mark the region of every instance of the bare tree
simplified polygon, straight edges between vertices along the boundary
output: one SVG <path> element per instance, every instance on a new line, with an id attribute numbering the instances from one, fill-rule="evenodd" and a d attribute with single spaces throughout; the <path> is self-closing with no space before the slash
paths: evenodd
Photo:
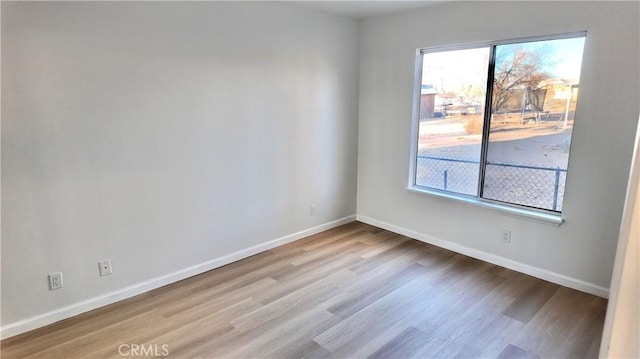
<path id="1" fill-rule="evenodd" d="M 496 55 L 496 63 L 494 75 L 492 102 L 492 107 L 494 111 L 499 111 L 516 89 L 537 89 L 541 81 L 549 78 L 550 76 L 542 70 L 546 60 L 545 51 L 539 50 L 532 51 L 524 50 L 514 50 L 510 48 L 498 47 Z"/>

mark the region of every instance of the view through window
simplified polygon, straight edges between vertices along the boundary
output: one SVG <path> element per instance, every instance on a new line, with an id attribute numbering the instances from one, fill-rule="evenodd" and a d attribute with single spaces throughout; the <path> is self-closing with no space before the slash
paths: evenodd
<path id="1" fill-rule="evenodd" d="M 573 37 L 491 45 L 480 47 L 442 51 L 422 51 L 422 73 L 419 97 L 418 138 L 413 182 L 415 186 L 561 213 L 567 172 L 567 168 L 579 86 L 579 80 L 585 36 L 581 35 Z"/>

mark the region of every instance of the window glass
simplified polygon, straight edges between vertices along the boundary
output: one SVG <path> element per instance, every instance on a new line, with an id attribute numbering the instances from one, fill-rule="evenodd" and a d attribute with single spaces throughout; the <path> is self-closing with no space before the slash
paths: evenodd
<path id="1" fill-rule="evenodd" d="M 486 97 L 487 75 L 490 53 L 490 47 L 430 53 L 424 54 L 420 98 L 419 131 L 416 177 L 416 185 L 470 195 L 477 195 L 481 152 L 483 117 Z"/>
<path id="2" fill-rule="evenodd" d="M 561 212 L 567 175 L 572 131 L 576 120 L 575 112 L 580 84 L 580 75 L 585 35 L 532 41 L 504 42 L 480 47 L 441 51 L 422 50 L 420 54 L 421 68 L 420 86 L 416 94 L 419 110 L 416 115 L 417 137 L 413 184 L 418 187 L 468 196 L 546 211 Z M 491 111 L 484 111 L 488 103 Z"/>
<path id="3" fill-rule="evenodd" d="M 495 46 L 495 65 L 493 73 L 492 108 L 483 191 L 482 196 L 489 199 L 561 212 L 566 179 L 571 139 L 574 122 L 584 42 L 584 37 L 576 38 L 530 42 Z"/>

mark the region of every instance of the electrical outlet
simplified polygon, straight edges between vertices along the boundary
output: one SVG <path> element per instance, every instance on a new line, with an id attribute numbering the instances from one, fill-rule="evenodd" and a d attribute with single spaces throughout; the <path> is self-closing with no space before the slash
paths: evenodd
<path id="1" fill-rule="evenodd" d="M 110 259 L 109 260 L 99 261 L 98 263 L 100 276 L 104 276 L 108 275 L 112 273 L 112 267 Z"/>
<path id="2" fill-rule="evenodd" d="M 510 243 L 511 241 L 511 231 L 509 230 L 503 230 L 502 233 L 502 241 L 505 243 Z"/>
<path id="3" fill-rule="evenodd" d="M 310 215 L 313 216 L 317 214 L 317 206 L 315 204 L 311 204 L 310 207 Z"/>
<path id="4" fill-rule="evenodd" d="M 52 290 L 58 289 L 63 287 L 63 281 L 62 272 L 55 272 L 57 273 L 52 273 L 48 275 L 49 289 Z"/>

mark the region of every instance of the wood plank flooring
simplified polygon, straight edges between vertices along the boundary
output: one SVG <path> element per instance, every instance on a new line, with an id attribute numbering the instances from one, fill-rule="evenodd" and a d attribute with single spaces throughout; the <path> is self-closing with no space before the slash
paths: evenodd
<path id="1" fill-rule="evenodd" d="M 354 222 L 254 256 L 232 264 L 1 342 L 1 358 L 93 358 L 134 356 L 141 354 L 179 358 L 549 358 L 596 358 L 606 309 L 606 300 L 477 260 L 358 222 Z"/>

